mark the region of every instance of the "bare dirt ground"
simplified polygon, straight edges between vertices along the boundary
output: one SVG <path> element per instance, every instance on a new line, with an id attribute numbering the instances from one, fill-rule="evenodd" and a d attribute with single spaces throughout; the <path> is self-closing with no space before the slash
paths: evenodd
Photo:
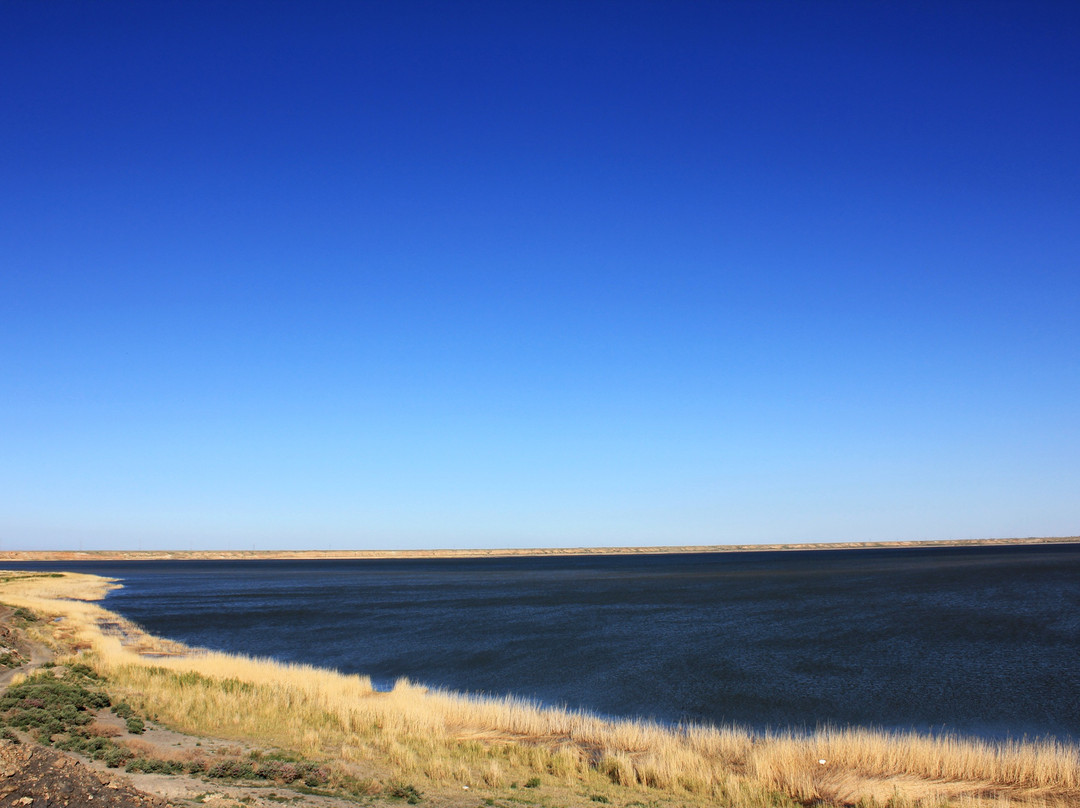
<path id="1" fill-rule="evenodd" d="M 0 742 L 0 764 L 3 778 L 0 782 L 0 806 L 25 806 L 29 808 L 57 808 L 69 806 L 106 806 L 110 808 L 163 808 L 169 803 L 163 798 L 140 791 L 124 778 L 111 774 L 102 775 L 73 757 L 36 743 L 15 743 L 5 740 Z"/>

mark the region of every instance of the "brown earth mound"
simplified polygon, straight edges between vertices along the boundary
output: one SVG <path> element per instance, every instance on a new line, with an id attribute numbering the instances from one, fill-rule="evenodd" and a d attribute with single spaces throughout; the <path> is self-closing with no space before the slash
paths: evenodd
<path id="1" fill-rule="evenodd" d="M 98 774 L 82 763 L 55 750 L 35 744 L 16 744 L 9 741 L 0 741 L 0 808 L 59 808 L 68 806 L 82 808 L 165 808 L 171 804 L 159 797 L 140 792 L 121 778 Z"/>

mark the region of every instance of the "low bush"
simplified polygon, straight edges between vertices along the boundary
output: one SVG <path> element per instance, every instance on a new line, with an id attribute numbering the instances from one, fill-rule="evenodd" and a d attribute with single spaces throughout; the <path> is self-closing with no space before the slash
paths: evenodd
<path id="1" fill-rule="evenodd" d="M 110 711 L 125 720 L 131 718 L 134 714 L 132 707 L 125 701 L 123 701 L 118 704 L 113 705 Z"/>
<path id="2" fill-rule="evenodd" d="M 402 799 L 411 804 L 416 804 L 420 802 L 422 798 L 422 793 L 416 789 L 413 785 L 400 783 L 391 783 L 386 793 L 389 797 L 397 799 Z"/>
<path id="3" fill-rule="evenodd" d="M 251 762 L 238 759 L 231 759 L 212 763 L 206 770 L 206 775 L 212 778 L 235 779 L 252 779 L 255 775 L 255 768 Z"/>
<path id="4" fill-rule="evenodd" d="M 100 682 L 104 679 L 87 665 L 80 663 L 71 663 L 67 665 L 68 670 L 65 676 L 71 678 L 82 678 Z"/>
<path id="5" fill-rule="evenodd" d="M 21 654 L 14 650 L 10 650 L 0 654 L 0 668 L 15 668 L 24 664 L 26 660 Z"/>
<path id="6" fill-rule="evenodd" d="M 109 768 L 118 768 L 124 765 L 132 756 L 130 752 L 118 746 L 112 745 L 101 758 Z"/>
<path id="7" fill-rule="evenodd" d="M 130 773 L 153 773 L 173 775 L 183 773 L 185 769 L 184 764 L 180 761 L 149 758 L 135 758 L 127 763 L 124 770 Z"/>
<path id="8" fill-rule="evenodd" d="M 20 683 L 9 688 L 0 699 L 0 724 L 26 730 L 44 743 L 49 743 L 53 736 L 70 732 L 91 722 L 92 711 L 109 705 L 108 697 L 99 691 L 93 691 L 74 681 L 77 677 L 58 678 L 50 672 L 43 672 L 29 677 Z"/>
<path id="9" fill-rule="evenodd" d="M 22 607 L 18 607 L 13 611 L 12 618 L 23 620 L 29 622 L 37 622 L 40 618 L 35 613 L 28 609 Z"/>
<path id="10" fill-rule="evenodd" d="M 188 771 L 192 773 L 202 773 L 211 778 L 220 779 L 243 779 L 266 780 L 288 785 L 299 780 L 311 788 L 327 783 L 329 779 L 329 772 L 316 764 L 308 761 L 293 760 L 259 759 L 262 755 L 252 755 L 258 759 L 231 758 L 208 763 L 197 760 L 190 765 Z M 198 766 L 197 772 L 192 766 Z"/>

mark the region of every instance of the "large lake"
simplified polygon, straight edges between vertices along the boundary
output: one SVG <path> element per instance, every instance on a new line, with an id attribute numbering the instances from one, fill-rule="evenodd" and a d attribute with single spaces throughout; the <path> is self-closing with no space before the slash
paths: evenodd
<path id="1" fill-rule="evenodd" d="M 125 585 L 104 603 L 154 633 L 195 645 L 369 674 L 383 688 L 399 677 L 459 691 L 517 695 L 609 715 L 780 728 L 812 728 L 825 724 L 954 731 L 991 737 L 1052 736 L 1080 740 L 1080 544 L 1063 545 L 492 559 L 5 564 L 9 567 L 68 569 L 120 577 Z"/>

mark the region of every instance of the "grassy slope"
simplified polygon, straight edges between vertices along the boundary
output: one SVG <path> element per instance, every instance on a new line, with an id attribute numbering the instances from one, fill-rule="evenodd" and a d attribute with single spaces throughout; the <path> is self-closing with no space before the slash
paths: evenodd
<path id="1" fill-rule="evenodd" d="M 892 801 L 897 805 L 1080 805 L 1080 749 L 1045 743 L 992 744 L 969 740 L 860 731 L 831 731 L 808 736 L 755 736 L 737 729 L 697 727 L 674 730 L 642 722 L 613 722 L 518 701 L 469 698 L 400 682 L 391 693 L 376 693 L 367 678 L 210 652 L 196 652 L 145 634 L 95 604 L 114 584 L 94 576 L 67 574 L 60 578 L 4 579 L 0 572 L 0 601 L 65 618 L 57 624 L 58 638 L 106 676 L 136 708 L 186 732 L 252 740 L 329 762 L 340 784 L 357 784 L 362 793 L 386 792 L 396 783 L 414 784 L 432 804 L 476 806 L 482 800 L 589 806 L 605 800 L 616 805 L 728 805 L 740 808 L 805 804 L 837 805 Z M 524 789 L 539 777 L 540 787 Z"/>

